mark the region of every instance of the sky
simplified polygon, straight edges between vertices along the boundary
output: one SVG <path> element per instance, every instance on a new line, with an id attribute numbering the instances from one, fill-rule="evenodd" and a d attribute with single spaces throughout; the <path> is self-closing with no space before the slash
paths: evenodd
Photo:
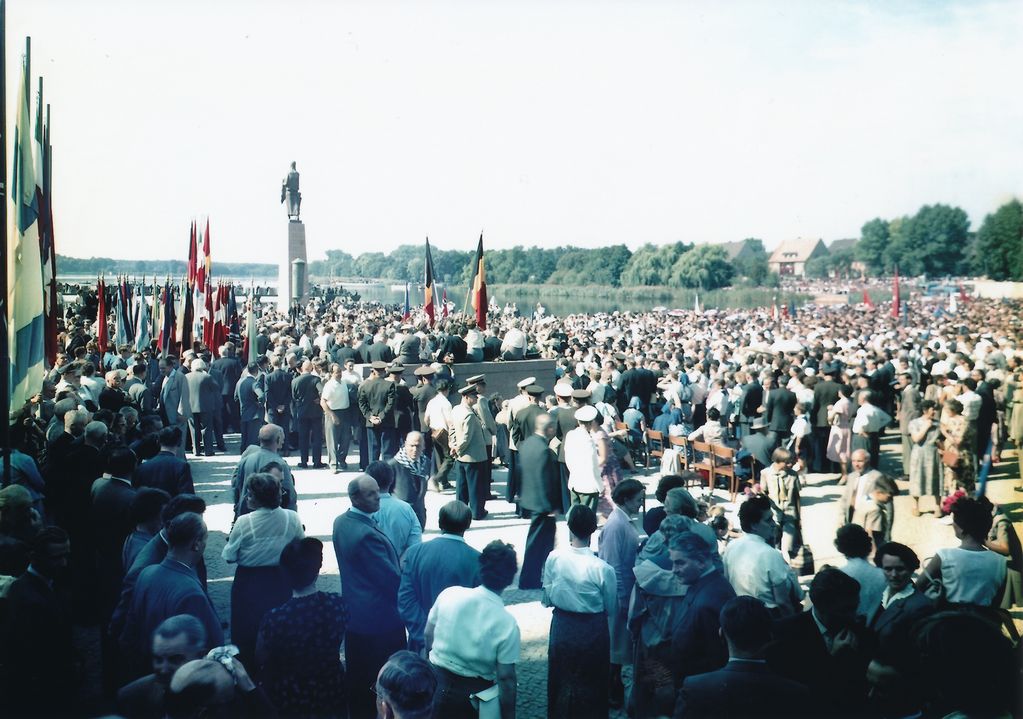
<path id="1" fill-rule="evenodd" d="M 7 118 L 12 125 L 24 36 L 32 35 L 32 81 L 41 74 L 51 112 L 56 250 L 66 256 L 185 260 L 189 224 L 210 217 L 213 261 L 279 262 L 286 256 L 287 220 L 279 189 L 291 161 L 298 162 L 310 261 L 335 248 L 355 255 L 424 241 L 444 249 L 473 250 L 482 230 L 486 247 L 626 244 L 729 241 L 759 236 L 768 248 L 792 237 L 853 238 L 868 219 L 912 214 L 925 204 L 950 203 L 966 209 L 975 228 L 997 205 L 1023 193 L 1023 100 L 1017 77 L 1023 62 L 1023 3 L 1013 0 L 862 2 L 805 0 L 645 1 L 564 0 L 368 2 L 228 0 L 7 0 Z"/>

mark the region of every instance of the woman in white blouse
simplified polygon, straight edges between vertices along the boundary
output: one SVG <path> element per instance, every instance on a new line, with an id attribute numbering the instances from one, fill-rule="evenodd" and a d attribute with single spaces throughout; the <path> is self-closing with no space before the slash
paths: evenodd
<path id="1" fill-rule="evenodd" d="M 224 561 L 238 564 L 231 590 L 231 638 L 241 651 L 240 662 L 253 668 L 257 633 L 263 616 L 270 610 L 284 604 L 291 596 L 290 586 L 279 565 L 280 552 L 291 540 L 304 538 L 303 528 L 296 511 L 281 508 L 281 485 L 275 477 L 268 473 L 257 473 L 247 478 L 245 499 L 251 511 L 240 516 L 232 529 L 222 553 Z"/>

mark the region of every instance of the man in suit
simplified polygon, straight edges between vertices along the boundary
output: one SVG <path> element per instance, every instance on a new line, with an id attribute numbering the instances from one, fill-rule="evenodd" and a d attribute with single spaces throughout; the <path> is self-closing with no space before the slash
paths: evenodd
<path id="1" fill-rule="evenodd" d="M 416 413 L 415 404 L 410 389 L 402 380 L 402 376 L 405 370 L 404 365 L 397 363 L 388 366 L 386 370 L 386 379 L 393 385 L 395 393 L 395 400 L 393 410 L 393 424 L 395 429 L 389 438 L 391 444 L 381 448 L 381 455 L 387 460 L 394 456 L 403 442 L 405 437 L 412 428 L 412 415 Z"/>
<path id="2" fill-rule="evenodd" d="M 480 585 L 479 552 L 465 543 L 464 535 L 471 523 L 471 511 L 468 506 L 456 499 L 439 508 L 440 537 L 412 546 L 405 555 L 398 593 L 398 608 L 409 634 L 409 649 L 419 653 L 424 647 L 424 632 L 429 612 L 441 591 L 452 586 L 476 587 Z"/>
<path id="3" fill-rule="evenodd" d="M 770 385 L 765 381 L 765 396 L 764 400 L 765 416 L 768 423 L 768 430 L 773 440 L 774 447 L 783 446 L 791 434 L 791 428 L 795 418 L 794 410 L 798 399 L 795 394 L 783 386 L 774 386 L 774 380 L 769 380 Z"/>
<path id="4" fill-rule="evenodd" d="M 363 354 L 364 362 L 372 364 L 378 362 L 382 362 L 385 366 L 394 360 L 394 353 L 388 344 L 384 342 L 382 337 L 374 337 L 372 343 L 363 348 Z"/>
<path id="5" fill-rule="evenodd" d="M 551 412 L 554 419 L 554 436 L 558 439 L 557 458 L 560 482 L 558 509 L 562 514 L 566 514 L 571 505 L 571 499 L 568 487 L 568 471 L 565 463 L 564 442 L 565 436 L 578 426 L 575 416 L 576 409 L 571 402 L 573 392 L 570 384 L 563 382 L 558 382 L 554 388 L 557 404 L 557 408 Z M 524 556 L 524 566 L 526 561 Z"/>
<path id="6" fill-rule="evenodd" d="M 188 426 L 192 414 L 189 387 L 174 358 L 169 356 L 159 360 L 159 367 L 164 376 L 164 380 L 160 392 L 160 412 L 167 426 L 177 426 L 181 431 L 181 443 L 176 450 L 176 454 L 180 459 L 185 459 L 185 434 L 189 431 Z"/>
<path id="7" fill-rule="evenodd" d="M 237 381 L 234 390 L 234 399 L 239 408 L 238 419 L 241 434 L 240 443 L 240 452 L 244 452 L 247 447 L 257 444 L 258 431 L 263 422 L 264 410 L 260 403 L 260 397 L 256 390 L 257 386 L 257 378 L 260 374 L 258 363 L 251 363 Z"/>
<path id="8" fill-rule="evenodd" d="M 728 662 L 722 669 L 686 677 L 678 696 L 673 719 L 744 719 L 748 718 L 802 716 L 812 713 L 806 702 L 809 696 L 807 688 L 776 673 L 765 663 L 766 648 L 771 641 L 771 617 L 765 605 L 758 598 L 739 596 L 726 601 L 719 612 L 720 627 L 728 648 Z"/>
<path id="9" fill-rule="evenodd" d="M 516 491 L 514 480 L 516 475 L 515 466 L 517 459 L 517 447 L 515 421 L 517 413 L 531 403 L 530 396 L 526 388 L 535 384 L 535 377 L 527 377 L 517 382 L 518 394 L 508 400 L 509 458 L 508 474 L 509 480 L 506 486 L 506 494 L 505 499 L 510 502 L 514 502 Z M 531 431 L 523 435 L 528 437 Z"/>
<path id="10" fill-rule="evenodd" d="M 190 423 L 193 451 L 197 457 L 204 452 L 206 456 L 213 456 L 215 452 L 214 448 L 216 443 L 214 427 L 214 417 L 221 403 L 221 391 L 217 382 L 207 371 L 207 365 L 201 358 L 191 361 L 189 374 L 185 377 L 189 391 L 192 415 Z"/>
<path id="11" fill-rule="evenodd" d="M 556 454 L 548 445 L 555 434 L 556 425 L 551 415 L 544 413 L 536 416 L 534 433 L 520 442 L 517 468 L 520 497 L 519 506 L 524 516 L 532 519 L 527 535 L 519 581 L 519 589 L 540 589 L 543 566 L 548 556 L 554 548 L 556 529 L 555 513 L 561 508 L 562 498 L 561 476 Z"/>
<path id="12" fill-rule="evenodd" d="M 669 545 L 669 555 L 674 576 L 688 588 L 679 608 L 672 639 L 672 668 L 678 689 L 686 677 L 718 669 L 725 664 L 727 655 L 720 636 L 719 612 L 722 604 L 735 597 L 735 592 L 714 560 L 716 552 L 703 538 L 692 532 L 683 532 L 671 538 Z"/>
<path id="13" fill-rule="evenodd" d="M 837 568 L 825 567 L 815 576 L 810 587 L 811 609 L 776 622 L 774 629 L 776 640 L 767 650 L 768 667 L 791 680 L 803 684 L 809 689 L 812 708 L 822 716 L 864 716 L 867 693 L 866 676 L 868 657 L 865 629 L 856 623 L 860 587 L 857 581 Z"/>
<path id="14" fill-rule="evenodd" d="M 487 455 L 482 424 L 473 407 L 479 400 L 475 385 L 468 385 L 458 390 L 462 401 L 451 409 L 451 425 L 449 433 L 449 447 L 452 455 L 455 459 L 456 481 L 456 497 L 470 506 L 473 513 L 473 519 L 482 520 L 488 515 L 485 506 L 487 497 L 483 495 L 483 467 L 487 460 Z"/>
<path id="15" fill-rule="evenodd" d="M 263 377 L 263 391 L 267 422 L 281 427 L 286 434 L 290 430 L 291 422 L 292 375 L 283 367 L 283 357 L 275 356 L 272 360 L 272 371 Z M 283 453 L 287 457 L 287 448 L 283 447 Z"/>
<path id="16" fill-rule="evenodd" d="M 6 595 L 6 605 L 0 632 L 0 662 L 5 667 L 0 677 L 5 715 L 11 716 L 67 716 L 72 714 L 75 691 L 70 598 L 61 580 L 70 556 L 69 537 L 63 529 L 51 526 L 42 530 L 32 539 L 30 568 L 11 584 Z"/>
<path id="17" fill-rule="evenodd" d="M 160 452 L 154 457 L 144 462 L 136 468 L 133 477 L 133 483 L 137 488 L 146 487 L 159 488 L 169 493 L 172 497 L 182 493 L 193 494 L 195 489 L 188 461 L 178 458 L 175 451 L 181 442 L 181 431 L 179 427 L 165 427 L 159 432 Z"/>
<path id="18" fill-rule="evenodd" d="M 315 372 L 312 361 L 307 360 L 302 363 L 301 374 L 292 381 L 292 411 L 297 427 L 299 439 L 300 462 L 297 466 L 303 469 L 309 468 L 308 459 L 312 456 L 314 469 L 326 467 L 321 460 L 323 420 L 323 412 L 320 402 L 320 379 Z"/>
<path id="19" fill-rule="evenodd" d="M 195 568 L 203 556 L 206 545 L 208 532 L 202 516 L 187 511 L 171 520 L 166 532 L 168 547 L 166 558 L 159 564 L 147 567 L 139 575 L 120 637 L 121 648 L 133 677 L 144 675 L 151 665 L 151 638 L 156 628 L 169 617 L 181 614 L 191 614 L 203 623 L 211 645 L 220 646 L 224 639 L 220 621 L 200 581 Z"/>
<path id="20" fill-rule="evenodd" d="M 740 443 L 742 448 L 736 458 L 740 462 L 744 457 L 739 456 L 745 452 L 758 463 L 761 469 L 770 465 L 773 448 L 773 443 L 770 437 L 766 434 L 767 424 L 765 419 L 756 417 L 748 427 L 748 432 L 741 438 Z"/>
<path id="21" fill-rule="evenodd" d="M 821 366 L 822 379 L 814 386 L 814 399 L 811 414 L 814 441 L 813 448 L 813 472 L 832 472 L 836 471 L 835 463 L 826 457 L 827 444 L 830 433 L 830 423 L 828 419 L 828 408 L 835 404 L 839 398 L 839 385 L 834 379 L 837 374 L 837 367 L 830 362 Z"/>
<path id="22" fill-rule="evenodd" d="M 740 439 L 750 433 L 752 424 L 758 417 L 758 410 L 763 403 L 763 388 L 753 371 L 749 370 L 744 376 L 746 380 L 738 400 L 739 413 L 738 428 Z"/>
<path id="23" fill-rule="evenodd" d="M 431 457 L 425 453 L 423 446 L 423 434 L 417 431 L 407 433 L 403 446 L 389 463 L 394 473 L 395 481 L 392 492 L 393 496 L 411 505 L 419 520 L 421 528 L 425 529 L 426 518 L 425 497 L 428 482 L 431 472 Z"/>
<path id="24" fill-rule="evenodd" d="M 241 360 L 236 355 L 234 342 L 227 342 L 220 349 L 220 356 L 211 363 L 209 372 L 219 383 L 221 387 L 221 402 L 219 416 L 221 420 L 218 440 L 223 444 L 223 431 L 240 431 L 238 403 L 235 399 L 235 388 L 241 376 L 243 367 Z"/>
<path id="25" fill-rule="evenodd" d="M 150 412 L 153 408 L 153 394 L 146 380 L 148 368 L 144 362 L 139 362 L 132 367 L 124 385 L 124 390 L 132 404 L 141 412 Z"/>
<path id="26" fill-rule="evenodd" d="M 429 365 L 424 365 L 415 369 L 413 373 L 417 381 L 417 385 L 410 389 L 416 410 L 413 414 L 413 429 L 423 433 L 424 445 L 424 453 L 432 458 L 432 439 L 429 426 L 426 420 L 426 408 L 429 403 L 436 395 L 437 391 L 433 384 L 433 377 L 435 370 Z"/>
<path id="27" fill-rule="evenodd" d="M 396 433 L 393 411 L 396 393 L 394 383 L 388 381 L 383 378 L 388 365 L 381 361 L 372 362 L 372 370 L 369 379 L 363 382 L 358 391 L 358 405 L 365 419 L 369 455 L 368 461 L 386 460 L 393 456 L 397 449 L 393 438 Z"/>
<path id="28" fill-rule="evenodd" d="M 248 477 L 253 474 L 265 471 L 267 466 L 276 466 L 281 474 L 281 484 L 283 493 L 286 498 L 281 505 L 285 509 L 297 510 L 297 495 L 291 469 L 284 460 L 280 452 L 285 440 L 283 429 L 274 424 L 267 424 L 260 428 L 258 435 L 258 445 L 247 448 L 239 459 L 232 476 L 232 485 L 237 517 L 250 511 L 245 498 L 246 491 L 245 484 Z"/>
<path id="29" fill-rule="evenodd" d="M 405 627 L 398 612 L 397 599 L 400 576 L 397 552 L 371 516 L 380 509 L 380 491 L 373 477 L 363 474 L 349 482 L 348 493 L 353 506 L 334 521 L 333 541 L 338 563 L 343 596 L 349 611 L 346 639 L 347 672 L 350 716 L 356 719 L 375 717 L 375 699 L 370 689 L 381 667 L 393 653 L 406 648 Z"/>

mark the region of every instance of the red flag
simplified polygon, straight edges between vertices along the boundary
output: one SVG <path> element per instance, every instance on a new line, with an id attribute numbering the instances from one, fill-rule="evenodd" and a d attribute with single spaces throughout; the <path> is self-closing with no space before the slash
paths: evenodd
<path id="1" fill-rule="evenodd" d="M 424 296 L 424 310 L 428 317 L 429 325 L 432 327 L 435 321 L 434 292 L 434 275 L 433 264 L 428 237 L 426 240 L 425 265 Z"/>
<path id="2" fill-rule="evenodd" d="M 442 292 L 442 318 L 448 318 L 448 306 L 446 294 L 446 286 Z"/>
<path id="3" fill-rule="evenodd" d="M 107 313 L 105 291 L 105 281 L 100 277 L 97 282 L 97 297 L 98 301 L 97 316 L 97 345 L 101 360 L 107 349 L 108 330 L 107 329 Z"/>
<path id="4" fill-rule="evenodd" d="M 961 303 L 966 303 L 969 299 L 962 284 L 958 284 L 959 295 L 959 299 Z"/>
<path id="5" fill-rule="evenodd" d="M 194 288 L 197 280 L 197 239 L 196 234 L 197 230 L 195 222 L 193 220 L 190 230 L 190 235 L 188 257 L 187 280 L 187 284 L 189 288 Z"/>
<path id="6" fill-rule="evenodd" d="M 475 264 L 473 268 L 472 299 L 472 305 L 474 309 L 477 326 L 482 330 L 486 329 L 488 303 L 483 245 L 483 237 L 481 232 L 475 259 Z"/>
<path id="7" fill-rule="evenodd" d="M 867 307 L 869 309 L 874 309 L 874 305 L 866 290 L 863 290 L 863 302 Z"/>
<path id="8" fill-rule="evenodd" d="M 893 280 L 893 294 L 891 312 L 891 316 L 898 319 L 901 309 L 901 304 L 898 269 L 895 265 Z"/>

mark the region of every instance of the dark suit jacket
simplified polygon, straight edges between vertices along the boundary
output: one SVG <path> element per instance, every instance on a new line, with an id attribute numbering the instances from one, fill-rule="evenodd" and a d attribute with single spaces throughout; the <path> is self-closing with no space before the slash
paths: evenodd
<path id="1" fill-rule="evenodd" d="M 425 412 L 427 404 L 437 395 L 437 389 L 431 384 L 425 384 L 411 388 L 410 392 L 414 400 L 416 407 L 416 420 L 418 424 L 414 425 L 417 430 L 422 430 L 428 432 L 429 429 L 425 420 Z"/>
<path id="2" fill-rule="evenodd" d="M 265 391 L 265 404 L 268 415 L 279 406 L 283 406 L 285 414 L 290 414 L 292 375 L 284 369 L 279 368 L 265 376 L 263 384 Z M 285 432 L 289 429 L 284 427 Z"/>
<path id="3" fill-rule="evenodd" d="M 366 380 L 360 385 L 358 393 L 358 407 L 366 419 L 365 426 L 369 427 L 373 426 L 370 421 L 370 416 L 378 416 L 381 420 L 380 427 L 395 427 L 393 412 L 396 392 L 394 383 L 380 378 Z"/>
<path id="4" fill-rule="evenodd" d="M 412 416 L 416 410 L 414 401 L 409 387 L 395 382 L 391 382 L 395 391 L 395 400 L 392 412 L 394 422 L 394 426 L 405 432 L 409 431 L 412 427 Z"/>
<path id="5" fill-rule="evenodd" d="M 536 417 L 545 412 L 539 405 L 530 403 L 517 411 L 513 419 L 511 427 L 511 434 L 517 448 L 519 442 L 523 441 L 534 433 Z"/>
<path id="6" fill-rule="evenodd" d="M 256 386 L 256 379 L 251 376 L 247 375 L 238 382 L 235 391 L 235 398 L 239 405 L 239 415 L 240 421 L 255 421 L 261 419 L 263 415 L 263 409 L 260 403 L 258 395 L 255 390 Z"/>
<path id="7" fill-rule="evenodd" d="M 806 716 L 813 711 L 807 705 L 810 693 L 804 685 L 787 679 L 772 671 L 766 663 L 737 660 L 731 660 L 724 667 L 716 671 L 688 677 L 680 690 L 675 707 L 674 719 L 743 719 L 757 717 L 775 717 Z"/>
<path id="8" fill-rule="evenodd" d="M 398 614 L 397 597 L 400 575 L 397 553 L 389 540 L 370 517 L 350 510 L 336 518 L 333 529 L 333 541 L 338 562 L 343 596 L 349 610 L 348 630 L 359 634 L 373 634 L 404 626 Z"/>
<path id="9" fill-rule="evenodd" d="M 521 508 L 536 513 L 547 513 L 559 508 L 561 503 L 561 490 L 560 471 L 555 453 L 550 448 L 544 437 L 534 433 L 520 442 L 517 447 L 519 452 L 516 467 L 519 478 L 518 482 Z"/>
<path id="10" fill-rule="evenodd" d="M 222 387 L 221 392 L 222 396 L 231 396 L 242 372 L 242 365 L 240 361 L 237 357 L 220 357 L 212 362 L 208 373 L 216 379 Z"/>
<path id="11" fill-rule="evenodd" d="M 52 587 L 43 579 L 27 571 L 10 585 L 6 598 L 5 617 L 0 629 L 0 661 L 5 666 L 0 678 L 5 716 L 71 715 L 73 669 L 72 624 L 67 598 L 58 584 Z"/>
<path id="12" fill-rule="evenodd" d="M 131 485 L 119 479 L 101 477 L 94 482 L 92 489 L 92 503 L 90 515 L 92 536 L 96 555 L 97 577 L 99 585 L 96 589 L 104 617 L 112 612 L 117 603 L 124 571 L 121 562 L 124 541 L 133 528 L 129 509 L 137 491 Z"/>
<path id="13" fill-rule="evenodd" d="M 875 612 L 869 627 L 875 634 L 877 649 L 873 656 L 883 663 L 905 668 L 907 662 L 911 662 L 914 655 L 911 632 L 915 623 L 936 611 L 936 602 L 918 589 L 907 598 L 889 604 L 887 609 L 879 609 Z"/>
<path id="14" fill-rule="evenodd" d="M 773 449 L 773 444 L 770 437 L 762 432 L 754 432 L 741 438 L 740 443 L 743 448 L 749 451 L 752 456 L 764 467 L 771 465 L 771 453 Z"/>
<path id="15" fill-rule="evenodd" d="M 691 585 L 679 610 L 680 616 L 672 637 L 672 657 L 676 679 L 702 673 L 719 668 L 727 661 L 727 650 L 719 633 L 719 615 L 722 605 L 736 595 L 731 585 L 720 570 L 716 569 Z"/>
<path id="16" fill-rule="evenodd" d="M 188 384 L 192 413 L 200 412 L 211 415 L 217 411 L 221 404 L 221 388 L 216 379 L 207 372 L 190 372 L 184 377 Z"/>
<path id="17" fill-rule="evenodd" d="M 576 407 L 568 406 L 558 406 L 552 413 L 555 419 L 556 425 L 555 435 L 560 441 L 557 453 L 557 461 L 561 463 L 565 463 L 564 448 L 564 440 L 567 433 L 579 426 L 575 418 Z"/>
<path id="18" fill-rule="evenodd" d="M 865 674 L 869 658 L 865 633 L 861 631 L 861 650 L 837 655 L 830 654 L 810 611 L 775 622 L 775 641 L 767 648 L 768 665 L 775 671 L 793 681 L 806 685 L 811 692 L 812 704 L 821 716 L 863 716 L 867 690 Z"/>
<path id="19" fill-rule="evenodd" d="M 479 562 L 480 552 L 458 539 L 446 539 L 442 536 L 436 539 L 414 545 L 407 550 L 401 575 L 398 597 L 400 615 L 409 631 L 410 648 L 417 649 L 423 647 L 423 636 L 429 612 L 438 596 L 443 590 L 452 586 L 476 587 L 480 584 Z"/>
<path id="20" fill-rule="evenodd" d="M 744 386 L 738 402 L 740 417 L 740 422 L 749 423 L 758 416 L 756 411 L 763 403 L 763 388 L 759 381 L 753 380 Z"/>
<path id="21" fill-rule="evenodd" d="M 829 427 L 827 407 L 836 403 L 840 397 L 839 390 L 840 384 L 831 380 L 825 379 L 814 386 L 814 401 L 811 416 L 815 427 Z"/>
<path id="22" fill-rule="evenodd" d="M 394 359 L 394 355 L 390 347 L 384 342 L 367 345 L 361 348 L 361 353 L 365 363 L 370 363 L 380 361 L 389 363 Z"/>
<path id="23" fill-rule="evenodd" d="M 224 639 L 219 619 L 194 569 L 168 558 L 157 565 L 147 567 L 140 573 L 125 624 L 120 636 L 120 644 L 133 667 L 144 670 L 149 667 L 152 635 L 157 626 L 167 618 L 180 614 L 191 614 L 200 620 L 206 629 L 208 646 L 220 646 Z"/>
<path id="24" fill-rule="evenodd" d="M 320 379 L 316 374 L 309 372 L 300 375 L 293 380 L 291 385 L 293 408 L 292 407 L 293 416 L 298 419 L 313 419 L 322 418 L 323 412 L 320 402 Z"/>
<path id="25" fill-rule="evenodd" d="M 148 487 L 162 489 L 173 496 L 184 493 L 194 494 L 193 480 L 188 462 L 177 457 L 174 453 L 161 450 L 156 456 L 142 463 L 135 471 L 133 478 L 133 483 L 137 488 Z"/>
<path id="26" fill-rule="evenodd" d="M 766 416 L 769 430 L 775 432 L 790 433 L 794 419 L 794 411 L 797 399 L 794 393 L 783 387 L 779 387 L 770 390 L 765 402 Z"/>

